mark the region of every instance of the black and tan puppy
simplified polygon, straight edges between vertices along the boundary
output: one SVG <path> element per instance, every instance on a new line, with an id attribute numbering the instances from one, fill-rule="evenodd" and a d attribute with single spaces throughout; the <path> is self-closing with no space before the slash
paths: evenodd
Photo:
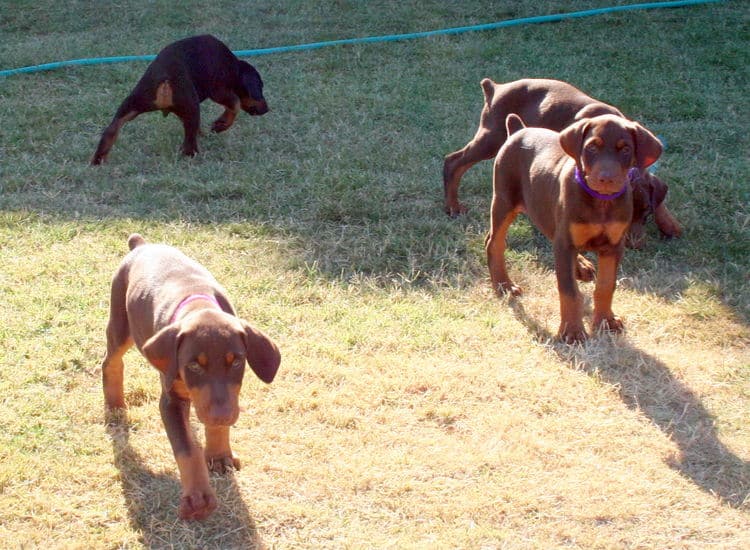
<path id="1" fill-rule="evenodd" d="M 611 310 L 618 266 L 624 250 L 626 233 L 631 222 L 633 211 L 632 180 L 660 157 L 662 146 L 656 137 L 639 124 L 615 115 L 603 115 L 580 120 L 559 133 L 541 128 L 525 128 L 516 115 L 510 114 L 506 122 L 509 137 L 498 153 L 494 165 L 491 225 L 486 240 L 486 249 L 492 285 L 495 290 L 519 295 L 522 291 L 509 278 L 505 262 L 505 242 L 508 228 L 519 213 L 524 212 L 539 230 L 552 241 L 560 304 L 561 318 L 558 337 L 567 342 L 581 341 L 587 336 L 583 323 L 583 301 L 575 278 L 588 279 L 589 264 L 578 252 L 593 251 L 598 257 L 594 303 L 593 326 L 621 332 L 624 324 Z"/>
<path id="2" fill-rule="evenodd" d="M 609 114 L 624 117 L 620 110 L 590 96 L 568 83 L 551 79 L 523 79 L 505 83 L 496 83 L 487 78 L 481 81 L 485 101 L 481 114 L 479 126 L 473 139 L 461 149 L 445 156 L 443 170 L 445 211 L 451 216 L 457 216 L 467 209 L 458 201 L 458 190 L 462 176 L 475 164 L 483 160 L 494 158 L 507 138 L 506 119 L 510 113 L 518 115 L 527 126 L 545 128 L 559 132 L 576 121 L 604 114 Z M 643 242 L 642 229 L 648 215 L 652 214 L 662 235 L 666 237 L 679 237 L 682 228 L 669 211 L 665 203 L 667 187 L 662 181 L 643 170 L 641 177 L 633 182 L 637 207 L 634 211 L 632 234 L 628 237 L 628 245 L 638 248 Z"/>
<path id="3" fill-rule="evenodd" d="M 182 491 L 179 514 L 182 519 L 204 519 L 215 509 L 217 504 L 215 494 L 209 483 L 208 469 L 221 473 L 232 467 L 239 469 L 240 463 L 232 454 L 229 439 L 229 429 L 237 420 L 239 413 L 238 399 L 246 361 L 260 379 L 269 384 L 274 379 L 280 363 L 280 355 L 276 346 L 269 338 L 246 322 L 236 317 L 223 289 L 206 269 L 174 248 L 159 244 L 147 244 L 139 234 L 132 234 L 128 241 L 131 251 L 125 256 L 112 281 L 110 311 L 107 333 L 107 352 L 102 364 L 103 385 L 106 407 L 111 410 L 125 407 L 123 387 L 123 355 L 134 344 L 152 365 L 161 371 L 162 391 L 159 410 L 179 468 Z M 198 418 L 205 426 L 205 452 L 192 436 L 189 419 L 191 401 Z"/>
<path id="4" fill-rule="evenodd" d="M 208 98 L 224 106 L 226 111 L 212 124 L 212 132 L 222 132 L 230 127 L 241 109 L 252 115 L 263 115 L 269 110 L 263 95 L 263 83 L 257 70 L 250 64 L 237 58 L 226 45 L 211 35 L 202 35 L 184 39 L 173 43 L 161 50 L 127 98 L 122 102 L 109 126 L 103 132 L 91 164 L 98 165 L 105 161 L 123 125 L 142 113 L 159 110 L 165 115 L 175 113 L 183 123 L 185 136 L 181 151 L 186 155 L 193 156 L 198 152 L 197 137 L 200 131 L 200 103 Z"/>

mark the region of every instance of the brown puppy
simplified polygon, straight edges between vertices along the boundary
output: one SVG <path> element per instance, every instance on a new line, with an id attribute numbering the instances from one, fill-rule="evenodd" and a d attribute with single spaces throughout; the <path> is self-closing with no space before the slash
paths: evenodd
<path id="1" fill-rule="evenodd" d="M 623 253 L 626 233 L 632 219 L 633 197 L 629 181 L 656 161 L 661 154 L 662 146 L 655 136 L 640 125 L 615 115 L 604 115 L 582 119 L 559 133 L 540 128 L 520 128 L 516 115 L 509 115 L 507 123 L 509 130 L 516 130 L 498 152 L 494 165 L 491 227 L 486 239 L 486 249 L 492 285 L 495 290 L 520 295 L 522 290 L 509 279 L 504 258 L 506 233 L 519 212 L 524 212 L 553 244 L 561 314 L 558 337 L 567 342 L 581 341 L 587 336 L 583 323 L 583 301 L 575 279 L 581 267 L 578 252 L 586 249 L 598 254 L 598 268 L 594 293 L 593 326 L 620 332 L 624 326 L 611 310 L 618 266 Z"/>
<path id="2" fill-rule="evenodd" d="M 481 83 L 485 98 L 479 126 L 475 136 L 465 147 L 446 156 L 443 169 L 445 210 L 450 216 L 456 216 L 466 211 L 465 207 L 458 202 L 458 189 L 462 175 L 477 162 L 493 158 L 507 138 L 506 117 L 512 113 L 518 114 L 527 126 L 545 128 L 560 132 L 575 121 L 604 114 L 624 116 L 618 109 L 591 97 L 569 84 L 561 81 L 548 79 L 525 79 L 502 84 L 498 84 L 489 79 L 483 79 Z M 648 214 L 654 212 L 656 222 L 662 234 L 667 237 L 678 237 L 682 230 L 664 204 L 667 188 L 660 180 L 652 181 L 652 177 L 644 171 L 641 179 L 634 182 L 634 188 L 643 185 L 644 189 L 637 192 L 638 200 L 643 193 L 643 208 L 638 208 L 634 213 L 634 228 L 642 228 Z M 632 243 L 642 243 L 642 232 L 632 239 Z"/>
<path id="3" fill-rule="evenodd" d="M 203 35 L 188 38 L 172 43 L 161 50 L 127 98 L 122 102 L 109 126 L 104 131 L 90 164 L 98 165 L 105 161 L 123 125 L 142 113 L 159 110 L 165 115 L 173 112 L 182 120 L 185 136 L 182 148 L 183 155 L 193 156 L 198 152 L 197 137 L 200 131 L 200 103 L 209 98 L 225 107 L 225 112 L 212 124 L 212 132 L 223 132 L 232 125 L 241 108 L 251 115 L 263 115 L 269 110 L 263 95 L 263 83 L 257 70 L 250 64 L 237 58 L 226 45 L 211 35 Z"/>
<path id="4" fill-rule="evenodd" d="M 206 269 L 174 248 L 158 244 L 146 244 L 140 235 L 134 234 L 127 240 L 131 251 L 125 256 L 112 281 L 110 315 L 107 330 L 107 352 L 102 364 L 103 386 L 107 410 L 125 408 L 123 385 L 123 355 L 134 343 L 148 361 L 161 371 L 162 391 L 160 411 L 178 466 L 182 488 L 179 514 L 182 519 L 204 519 L 217 507 L 215 494 L 209 483 L 208 469 L 221 473 L 232 467 L 239 469 L 240 463 L 232 454 L 229 439 L 229 429 L 237 420 L 239 413 L 238 399 L 246 361 L 260 379 L 267 383 L 272 382 L 280 363 L 280 355 L 276 346 L 269 338 L 246 322 L 236 317 L 223 289 Z M 191 401 L 198 418 L 205 426 L 206 447 L 204 452 L 192 436 L 189 419 Z"/>

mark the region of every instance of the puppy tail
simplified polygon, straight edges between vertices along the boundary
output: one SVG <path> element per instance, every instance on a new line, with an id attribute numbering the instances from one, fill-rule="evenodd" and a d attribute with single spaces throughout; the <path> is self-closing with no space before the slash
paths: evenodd
<path id="1" fill-rule="evenodd" d="M 494 95 L 495 88 L 495 84 L 492 80 L 488 78 L 484 78 L 480 83 L 485 97 L 485 101 L 488 107 L 490 106 Z"/>
<path id="2" fill-rule="evenodd" d="M 127 242 L 130 250 L 131 250 L 146 243 L 145 239 L 141 235 L 137 233 L 132 233 L 129 237 Z"/>
<path id="3" fill-rule="evenodd" d="M 520 116 L 514 113 L 510 113 L 506 118 L 506 127 L 507 135 L 509 136 L 522 129 L 526 127 L 523 121 Z"/>

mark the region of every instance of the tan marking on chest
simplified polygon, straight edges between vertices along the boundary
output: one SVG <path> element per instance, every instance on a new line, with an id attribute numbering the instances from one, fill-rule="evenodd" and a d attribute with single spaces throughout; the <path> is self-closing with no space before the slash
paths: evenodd
<path id="1" fill-rule="evenodd" d="M 168 80 L 159 84 L 157 88 L 154 101 L 154 105 L 159 109 L 165 109 L 171 107 L 173 104 L 173 91 L 170 83 Z"/>
<path id="2" fill-rule="evenodd" d="M 601 246 L 607 244 L 613 245 L 619 243 L 623 237 L 628 226 L 626 222 L 618 222 L 614 221 L 606 224 L 596 224 L 572 223 L 570 227 L 571 238 L 574 245 L 579 248 L 590 246 Z"/>

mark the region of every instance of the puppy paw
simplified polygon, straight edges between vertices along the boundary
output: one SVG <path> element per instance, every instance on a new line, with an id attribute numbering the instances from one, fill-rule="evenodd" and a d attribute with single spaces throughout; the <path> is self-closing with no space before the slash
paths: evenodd
<path id="1" fill-rule="evenodd" d="M 195 157 L 198 152 L 198 151 L 197 147 L 186 146 L 182 146 L 182 154 L 185 156 L 191 157 Z"/>
<path id="2" fill-rule="evenodd" d="M 590 282 L 595 280 L 596 274 L 596 269 L 592 262 L 583 256 L 579 254 L 577 257 L 576 270 L 576 278 L 581 281 L 586 282 Z"/>
<path id="3" fill-rule="evenodd" d="M 625 328 L 623 321 L 618 317 L 613 315 L 610 317 L 594 318 L 593 325 L 597 331 L 609 331 L 617 333 L 623 332 Z"/>
<path id="4" fill-rule="evenodd" d="M 571 326 L 565 325 L 560 327 L 558 334 L 558 339 L 567 344 L 583 343 L 588 337 L 588 336 L 585 330 L 582 326 Z"/>
<path id="5" fill-rule="evenodd" d="M 217 507 L 217 500 L 214 491 L 209 487 L 202 489 L 196 489 L 182 495 L 180 499 L 179 513 L 179 517 L 184 520 L 202 520 L 209 516 Z"/>
<path id="6" fill-rule="evenodd" d="M 233 469 L 238 471 L 241 467 L 241 463 L 239 459 L 231 455 L 212 456 L 206 456 L 206 461 L 209 471 L 220 474 L 225 474 Z"/>
<path id="7" fill-rule="evenodd" d="M 211 131 L 214 133 L 220 133 L 228 129 L 229 125 L 224 121 L 220 119 L 216 119 L 218 120 L 214 121 L 211 127 Z"/>
<path id="8" fill-rule="evenodd" d="M 450 217 L 455 219 L 464 214 L 468 211 L 467 207 L 460 203 L 456 202 L 456 203 L 446 205 L 444 210 Z"/>
<path id="9" fill-rule="evenodd" d="M 128 416 L 127 409 L 124 405 L 121 407 L 111 408 L 107 408 L 105 412 L 105 425 L 112 426 L 123 426 L 127 425 L 128 421 Z"/>
<path id="10" fill-rule="evenodd" d="M 496 290 L 499 296 L 504 296 L 509 295 L 517 297 L 523 295 L 523 289 L 512 282 L 508 281 L 509 282 L 502 282 L 497 284 Z"/>

